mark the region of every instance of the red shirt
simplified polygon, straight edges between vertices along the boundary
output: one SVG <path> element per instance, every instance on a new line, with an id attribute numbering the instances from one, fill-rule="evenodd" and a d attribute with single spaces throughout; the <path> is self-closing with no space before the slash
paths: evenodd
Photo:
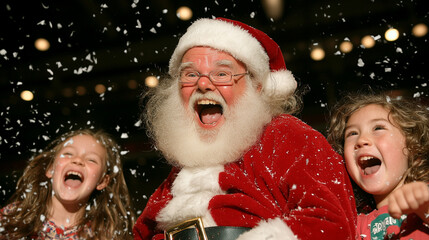
<path id="1" fill-rule="evenodd" d="M 359 214 L 358 219 L 358 225 L 357 230 L 361 240 L 386 239 L 390 239 L 413 240 L 425 240 L 429 239 L 429 228 L 416 214 L 404 215 L 399 219 L 392 218 L 388 213 L 388 206 L 386 205 L 377 210 L 375 210 L 368 214 Z"/>

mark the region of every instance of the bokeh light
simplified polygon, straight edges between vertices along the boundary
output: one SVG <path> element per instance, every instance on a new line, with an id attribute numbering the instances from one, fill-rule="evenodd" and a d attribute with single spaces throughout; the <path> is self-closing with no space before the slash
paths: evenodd
<path id="1" fill-rule="evenodd" d="M 388 41 L 396 41 L 399 37 L 399 31 L 397 29 L 391 28 L 392 29 L 388 29 L 385 33 L 385 39 Z"/>
<path id="2" fill-rule="evenodd" d="M 25 101 L 29 101 L 33 100 L 34 96 L 32 92 L 28 90 L 23 90 L 25 91 L 22 91 L 20 95 L 21 99 Z"/>
<path id="3" fill-rule="evenodd" d="M 81 96 L 85 95 L 87 91 L 86 87 L 82 86 L 77 86 L 76 89 L 76 94 L 80 96 Z"/>
<path id="4" fill-rule="evenodd" d="M 35 48 L 40 51 L 45 51 L 49 50 L 50 46 L 50 45 L 49 41 L 43 38 L 40 38 L 36 39 L 36 40 L 34 44 Z"/>
<path id="5" fill-rule="evenodd" d="M 158 84 L 158 78 L 154 76 L 149 76 L 147 77 L 146 77 L 145 81 L 145 85 L 152 88 L 157 86 Z"/>
<path id="6" fill-rule="evenodd" d="M 179 7 L 176 12 L 178 18 L 184 21 L 190 20 L 192 18 L 193 14 L 192 10 L 189 7 L 185 6 L 181 6 L 183 7 Z"/>
<path id="7" fill-rule="evenodd" d="M 95 91 L 96 93 L 101 94 L 105 92 L 106 91 L 106 87 L 102 84 L 97 84 L 95 87 Z"/>
<path id="8" fill-rule="evenodd" d="M 375 43 L 375 41 L 373 37 L 369 35 L 364 36 L 361 40 L 361 44 L 366 48 L 370 48 L 374 47 Z"/>
<path id="9" fill-rule="evenodd" d="M 137 89 L 138 85 L 138 82 L 136 80 L 132 79 L 128 81 L 127 84 L 128 88 L 133 89 Z"/>
<path id="10" fill-rule="evenodd" d="M 417 37 L 422 37 L 426 35 L 428 31 L 428 27 L 425 24 L 421 23 L 416 25 L 415 25 L 412 30 L 413 35 Z"/>
<path id="11" fill-rule="evenodd" d="M 320 47 L 317 47 L 313 49 L 312 50 L 310 55 L 312 59 L 316 61 L 320 61 L 324 59 L 325 55 L 325 51 Z"/>
<path id="12" fill-rule="evenodd" d="M 345 41 L 340 44 L 340 48 L 341 52 L 346 53 L 347 53 L 351 52 L 353 48 L 353 44 L 349 41 Z"/>

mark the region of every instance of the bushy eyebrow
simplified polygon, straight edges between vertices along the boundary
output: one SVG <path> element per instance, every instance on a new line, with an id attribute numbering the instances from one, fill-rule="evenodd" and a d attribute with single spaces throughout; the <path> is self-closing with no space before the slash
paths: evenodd
<path id="1" fill-rule="evenodd" d="M 217 66 L 225 66 L 232 67 L 233 63 L 232 65 L 232 61 L 228 60 L 224 60 L 226 59 L 218 61 L 216 63 Z"/>
<path id="2" fill-rule="evenodd" d="M 233 64 L 232 61 L 223 59 L 216 62 L 215 63 L 215 64 L 218 68 L 219 66 L 228 67 L 232 68 Z M 179 68 L 179 72 L 186 68 L 194 68 L 195 64 L 192 62 L 184 62 L 183 64 L 182 62 Z"/>
<path id="3" fill-rule="evenodd" d="M 183 62 L 185 63 L 181 63 L 179 67 L 179 72 L 180 72 L 184 69 L 190 67 L 194 67 L 195 64 L 192 62 Z"/>

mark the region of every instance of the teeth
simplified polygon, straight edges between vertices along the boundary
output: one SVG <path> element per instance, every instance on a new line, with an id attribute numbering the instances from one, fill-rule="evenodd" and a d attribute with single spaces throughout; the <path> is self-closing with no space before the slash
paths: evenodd
<path id="1" fill-rule="evenodd" d="M 200 105 L 211 105 L 209 104 L 213 105 L 216 105 L 217 103 L 216 101 L 212 100 L 205 99 L 203 100 L 199 100 L 198 103 Z"/>
<path id="2" fill-rule="evenodd" d="M 80 176 L 78 177 L 82 178 L 82 175 L 78 172 L 73 171 L 69 171 L 69 173 L 68 171 L 66 175 L 68 176 L 72 174 L 75 175 Z"/>
<path id="3" fill-rule="evenodd" d="M 363 161 L 368 160 L 374 158 L 369 156 L 365 156 L 363 157 L 362 157 L 358 160 Z"/>

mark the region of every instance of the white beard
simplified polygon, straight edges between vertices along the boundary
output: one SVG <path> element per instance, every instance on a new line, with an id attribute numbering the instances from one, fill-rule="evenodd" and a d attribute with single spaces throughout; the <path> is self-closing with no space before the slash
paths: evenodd
<path id="1" fill-rule="evenodd" d="M 158 115 L 153 123 L 153 128 L 158 149 L 163 153 L 167 161 L 179 167 L 200 167 L 220 165 L 236 161 L 259 139 L 265 125 L 270 122 L 272 117 L 268 108 L 258 93 L 249 83 L 245 93 L 232 107 L 228 107 L 220 96 L 212 93 L 203 95 L 222 103 L 223 113 L 225 120 L 222 126 L 213 130 L 202 129 L 195 120 L 193 116 L 193 103 L 194 95 L 190 100 L 190 105 L 186 110 L 180 97 L 179 88 L 178 84 L 174 84 L 170 90 L 170 94 L 157 111 Z"/>

